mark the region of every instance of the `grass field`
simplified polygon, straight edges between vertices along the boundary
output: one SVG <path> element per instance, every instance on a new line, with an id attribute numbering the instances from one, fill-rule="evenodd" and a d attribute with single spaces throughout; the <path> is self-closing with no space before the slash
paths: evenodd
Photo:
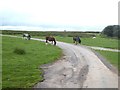
<path id="1" fill-rule="evenodd" d="M 120 55 L 120 51 L 119 53 L 117 52 L 105 51 L 95 50 L 98 52 L 103 56 L 112 64 L 116 67 L 117 67 L 120 72 L 120 65 L 117 64 L 119 64 L 118 61 L 118 56 Z"/>
<path id="2" fill-rule="evenodd" d="M 91 38 L 93 37 L 87 38 L 81 38 L 82 43 L 80 44 L 84 45 L 91 46 L 103 47 L 107 48 L 120 49 L 120 46 L 117 44 L 120 43 L 120 40 L 108 38 L 103 38 L 99 36 L 97 38 L 93 39 Z M 73 43 L 73 38 L 71 37 L 63 37 L 57 36 L 55 37 L 57 41 L 60 41 L 69 43 Z M 45 37 L 38 37 L 37 35 L 37 38 L 40 38 L 45 39 Z"/>
<path id="3" fill-rule="evenodd" d="M 118 45 L 118 40 L 120 43 L 120 40 L 115 39 L 105 38 L 98 37 L 94 39 L 90 38 L 82 38 L 82 44 L 84 45 L 93 46 L 102 47 L 116 49 L 120 49 L 120 47 Z"/>
<path id="4" fill-rule="evenodd" d="M 100 32 L 44 32 L 30 31 L 32 32 L 28 31 L 30 32 L 24 31 L 15 31 L 7 30 L 3 30 L 2 33 L 4 34 L 13 35 L 17 35 L 22 36 L 23 33 L 30 33 L 33 37 L 44 38 L 46 37 L 44 36 L 51 35 L 55 36 L 58 41 L 68 42 L 69 43 L 73 43 L 72 38 L 74 36 L 80 36 L 82 41 L 82 43 L 83 45 L 92 46 L 104 47 L 107 48 L 120 49 L 120 46 L 118 46 L 118 43 L 120 43 L 120 40 L 115 39 L 106 37 L 105 38 L 101 38 L 104 36 L 102 34 L 102 37 Z M 94 39 L 91 38 L 94 36 L 98 37 Z"/>
<path id="5" fill-rule="evenodd" d="M 2 45 L 3 45 L 2 50 L 2 84 L 2 88 L 8 88 L 6 87 L 13 88 L 22 88 L 31 87 L 36 83 L 42 80 L 43 80 L 42 73 L 41 68 L 40 70 L 40 65 L 52 62 L 56 60 L 62 55 L 62 51 L 61 49 L 57 47 L 52 45 L 47 45 L 46 47 L 45 43 L 37 41 L 30 40 L 24 40 L 19 38 L 3 37 L 2 40 L 3 40 Z"/>
<path id="6" fill-rule="evenodd" d="M 98 37 L 94 39 L 91 38 L 93 37 L 89 38 L 81 38 L 82 43 L 80 44 L 84 45 L 91 46 L 103 47 L 107 48 L 120 49 L 119 45 L 118 47 L 118 42 L 120 42 L 120 40 L 107 38 Z M 57 35 L 56 39 L 59 41 L 61 41 L 69 43 L 73 43 L 72 37 L 58 37 Z"/>

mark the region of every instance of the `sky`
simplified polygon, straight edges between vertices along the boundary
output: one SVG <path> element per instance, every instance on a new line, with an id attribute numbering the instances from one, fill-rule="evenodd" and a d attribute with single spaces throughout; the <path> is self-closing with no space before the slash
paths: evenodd
<path id="1" fill-rule="evenodd" d="M 117 25 L 118 23 L 118 4 L 119 0 L 0 0 L 1 5 L 0 6 L 0 28 L 1 30 L 6 29 L 11 29 L 30 30 L 41 30 L 45 31 L 49 30 L 54 31 L 60 30 L 77 31 L 102 31 L 106 26 L 111 25 Z"/>

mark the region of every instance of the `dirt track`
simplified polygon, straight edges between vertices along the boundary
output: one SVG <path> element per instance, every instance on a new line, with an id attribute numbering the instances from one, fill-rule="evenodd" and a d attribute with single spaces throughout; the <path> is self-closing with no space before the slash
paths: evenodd
<path id="1" fill-rule="evenodd" d="M 61 42 L 57 42 L 57 46 L 58 46 L 63 49 L 64 53 L 65 56 L 59 60 L 54 63 L 50 65 L 45 65 L 41 67 L 45 71 L 44 76 L 45 80 L 44 81 L 39 83 L 36 86 L 35 84 L 35 88 L 118 88 L 118 78 L 117 74 L 114 73 L 106 67 L 96 55 L 96 54 L 91 51 L 90 49 L 83 46 L 78 45 L 74 45 Z"/>

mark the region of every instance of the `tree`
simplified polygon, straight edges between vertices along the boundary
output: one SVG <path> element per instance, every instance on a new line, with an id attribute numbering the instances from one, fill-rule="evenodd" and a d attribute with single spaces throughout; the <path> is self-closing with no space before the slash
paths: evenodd
<path id="1" fill-rule="evenodd" d="M 103 29 L 102 34 L 103 34 L 109 37 L 116 37 L 120 38 L 120 25 L 111 25 L 113 26 L 108 26 Z"/>

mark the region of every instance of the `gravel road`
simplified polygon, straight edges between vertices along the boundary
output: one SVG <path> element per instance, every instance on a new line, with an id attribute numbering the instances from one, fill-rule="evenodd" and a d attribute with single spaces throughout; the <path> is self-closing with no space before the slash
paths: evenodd
<path id="1" fill-rule="evenodd" d="M 57 42 L 57 46 L 58 46 L 63 49 L 64 53 L 64 56 L 59 60 L 53 63 L 53 64 L 44 65 L 40 68 L 43 68 L 44 72 L 44 79 L 46 79 L 42 82 L 40 82 L 33 88 L 118 88 L 118 75 L 110 70 L 107 66 L 105 66 L 102 62 L 92 50 L 86 47 L 79 45 L 68 44 L 66 43 L 61 42 Z"/>

